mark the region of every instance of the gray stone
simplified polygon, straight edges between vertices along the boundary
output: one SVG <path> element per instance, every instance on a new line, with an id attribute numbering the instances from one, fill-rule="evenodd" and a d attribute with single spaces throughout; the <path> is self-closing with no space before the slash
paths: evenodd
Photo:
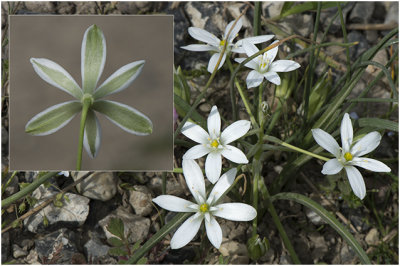
<path id="1" fill-rule="evenodd" d="M 313 232 L 309 237 L 311 241 L 311 243 L 313 247 L 312 254 L 312 258 L 314 259 L 313 263 L 318 263 L 325 255 L 328 251 L 328 247 L 325 241 L 323 236 L 316 232 Z"/>
<path id="2" fill-rule="evenodd" d="M 10 252 L 10 237 L 8 232 L 6 232 L 1 234 L 1 260 L 2 264 L 6 262 L 9 254 Z"/>
<path id="3" fill-rule="evenodd" d="M 110 233 L 107 229 L 109 223 L 111 218 L 118 218 L 122 220 L 124 224 L 124 230 L 125 236 L 129 235 L 128 240 L 131 243 L 135 243 L 138 241 L 143 241 L 147 237 L 150 227 L 150 219 L 142 217 L 138 215 L 133 214 L 124 209 L 120 207 L 112 213 L 107 216 L 98 222 L 99 225 L 103 230 L 107 238 L 116 237 Z"/>
<path id="4" fill-rule="evenodd" d="M 55 13 L 55 7 L 53 3 L 54 2 L 40 1 L 34 1 L 30 2 L 24 2 L 26 9 L 32 12 L 37 13 Z"/>
<path id="5" fill-rule="evenodd" d="M 279 259 L 279 264 L 292 264 L 291 260 L 289 255 L 285 254 L 282 254 Z"/>
<path id="6" fill-rule="evenodd" d="M 124 1 L 118 1 L 116 5 L 117 9 L 121 11 L 122 14 L 137 14 L 139 10 L 137 6 L 136 2 Z"/>
<path id="7" fill-rule="evenodd" d="M 166 194 L 171 195 L 178 196 L 183 196 L 184 194 L 184 190 L 181 184 L 174 178 L 168 178 L 166 182 Z M 162 179 L 159 177 L 154 177 L 150 180 L 149 187 L 150 189 L 158 195 L 162 193 Z"/>
<path id="8" fill-rule="evenodd" d="M 79 193 L 91 199 L 105 201 L 109 200 L 115 196 L 117 192 L 117 184 L 118 178 L 111 172 L 95 172 L 89 176 L 83 181 L 76 186 Z M 89 172 L 81 171 L 79 172 L 72 172 L 71 176 L 75 181 L 83 176 Z"/>
<path id="9" fill-rule="evenodd" d="M 272 1 L 268 2 L 263 2 L 262 5 L 263 13 L 264 17 L 271 18 L 275 17 L 280 15 L 284 2 L 278 1 Z"/>
<path id="10" fill-rule="evenodd" d="M 97 14 L 97 10 L 96 3 L 94 2 L 90 2 L 90 1 L 88 2 L 76 2 L 76 13 L 79 14 Z"/>
<path id="11" fill-rule="evenodd" d="M 322 26 L 324 31 L 325 31 L 328 26 L 331 22 L 332 18 L 334 17 L 337 12 L 337 7 L 332 7 L 334 8 L 325 9 L 323 13 L 322 11 L 320 17 L 320 22 Z M 336 18 L 329 29 L 329 33 L 334 34 L 335 34 L 341 31 L 341 21 L 339 17 L 336 17 Z M 345 24 L 346 22 L 347 14 L 350 12 L 354 5 L 354 2 L 346 2 L 341 4 L 343 14 L 344 22 Z"/>
<path id="12" fill-rule="evenodd" d="M 3 153 L 8 154 L 8 150 L 9 138 L 8 132 L 6 128 L 2 126 L 1 130 L 1 134 L 2 138 L 1 141 L 2 149 Z"/>
<path id="13" fill-rule="evenodd" d="M 58 15 L 59 14 L 73 14 L 75 9 L 75 5 L 73 3 L 69 2 L 57 2 L 56 7 Z"/>
<path id="14" fill-rule="evenodd" d="M 223 238 L 221 245 L 219 249 L 220 253 L 224 256 L 235 256 L 233 255 L 242 256 L 246 256 L 247 258 L 247 249 L 246 245 L 238 242 L 237 241 L 229 240 L 225 238 Z"/>
<path id="15" fill-rule="evenodd" d="M 42 264 L 39 261 L 39 259 L 37 251 L 34 249 L 30 250 L 30 251 L 28 255 L 25 259 L 25 262 L 28 264 L 32 264 L 30 265 L 36 264 L 34 265 Z"/>
<path id="16" fill-rule="evenodd" d="M 65 193 L 66 197 L 68 197 L 68 201 L 62 199 L 62 207 L 57 207 L 52 204 L 47 206 L 38 212 L 24 220 L 25 227 L 30 231 L 35 233 L 39 232 L 43 232 L 49 229 L 67 225 L 73 227 L 82 225 L 85 221 L 89 213 L 89 199 L 82 196 L 70 193 Z M 58 193 L 56 192 L 50 191 L 42 185 L 34 191 L 32 195 L 39 200 L 35 206 L 37 206 L 48 199 L 53 197 Z M 47 218 L 49 228 L 45 227 L 43 223 L 43 217 Z"/>
<path id="17" fill-rule="evenodd" d="M 377 245 L 379 240 L 379 232 L 376 228 L 372 228 L 367 234 L 365 238 L 366 243 L 369 245 Z"/>
<path id="18" fill-rule="evenodd" d="M 240 223 L 232 221 L 226 220 L 222 220 L 220 224 L 223 233 L 223 237 L 225 237 L 230 240 L 238 240 L 239 242 L 243 242 L 245 241 L 246 231 L 247 227 L 248 229 L 248 225 L 245 223 Z"/>
<path id="19" fill-rule="evenodd" d="M 13 257 L 17 259 L 21 257 L 27 256 L 28 254 L 28 252 L 24 250 L 16 244 L 13 244 Z"/>
<path id="20" fill-rule="evenodd" d="M 394 1 L 392 2 L 387 2 L 388 6 L 387 11 L 385 18 L 385 24 L 393 23 L 394 22 L 398 24 L 399 20 L 399 2 Z"/>
<path id="21" fill-rule="evenodd" d="M 15 175 L 12 179 L 8 185 L 5 190 L 5 195 L 4 193 L 3 197 L 7 197 L 12 195 L 19 191 L 19 182 L 18 175 Z M 11 174 L 10 173 L 7 177 L 7 183 L 11 175 Z M 3 184 L 5 184 L 4 182 Z"/>
<path id="22" fill-rule="evenodd" d="M 361 54 L 365 52 L 368 48 L 369 47 L 368 42 L 366 38 L 363 34 L 358 31 L 350 31 L 352 32 L 348 33 L 348 42 L 358 42 L 358 44 L 354 46 L 350 47 L 349 52 L 350 50 L 350 57 L 354 60 L 361 56 Z"/>
<path id="23" fill-rule="evenodd" d="M 135 211 L 136 214 L 141 216 L 145 216 L 151 213 L 151 212 L 153 208 L 152 201 L 152 197 L 151 193 L 147 187 L 138 185 L 135 185 L 133 190 L 130 191 L 130 195 L 129 202 Z"/>
<path id="24" fill-rule="evenodd" d="M 373 2 L 357 2 L 354 6 L 350 14 L 349 19 L 351 23 L 356 23 L 365 24 L 369 22 L 372 16 L 375 7 L 375 3 Z"/>
<path id="25" fill-rule="evenodd" d="M 346 244 L 345 243 L 340 251 L 340 264 L 351 264 L 353 259 L 356 257 L 356 256 L 353 250 Z"/>
<path id="26" fill-rule="evenodd" d="M 312 223 L 315 225 L 319 226 L 320 225 L 326 224 L 326 222 L 314 211 L 308 208 L 306 208 L 306 215 L 307 217 L 310 221 Z"/>
<path id="27" fill-rule="evenodd" d="M 27 251 L 31 249 L 34 245 L 34 240 L 30 239 L 25 239 L 21 241 L 21 246 L 23 249 L 23 250 Z"/>
<path id="28" fill-rule="evenodd" d="M 110 248 L 109 246 L 102 244 L 99 240 L 95 239 L 89 239 L 91 240 L 87 241 L 83 248 L 84 248 L 84 253 L 89 263 L 98 263 L 103 262 L 108 256 L 109 258 L 108 252 Z"/>

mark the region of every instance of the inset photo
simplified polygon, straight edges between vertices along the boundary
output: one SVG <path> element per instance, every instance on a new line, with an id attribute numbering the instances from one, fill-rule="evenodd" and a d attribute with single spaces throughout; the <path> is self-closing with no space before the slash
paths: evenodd
<path id="1" fill-rule="evenodd" d="M 16 16 L 10 16 L 10 148 L 10 170 L 78 170 L 169 171 L 173 168 L 173 15 L 122 16 Z"/>

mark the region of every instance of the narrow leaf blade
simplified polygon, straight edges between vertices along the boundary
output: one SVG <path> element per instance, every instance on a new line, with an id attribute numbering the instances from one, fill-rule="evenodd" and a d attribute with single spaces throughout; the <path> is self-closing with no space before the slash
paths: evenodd
<path id="1" fill-rule="evenodd" d="M 372 127 L 380 129 L 384 129 L 393 131 L 398 132 L 399 128 L 398 122 L 394 122 L 389 120 L 377 118 L 360 118 L 358 121 L 360 127 Z"/>
<path id="2" fill-rule="evenodd" d="M 81 103 L 77 101 L 69 101 L 52 106 L 48 108 L 40 113 L 36 115 L 26 124 L 25 128 L 25 132 L 37 136 L 42 136 L 51 134 L 55 132 L 66 125 L 69 121 L 73 119 L 76 114 L 81 110 Z"/>
<path id="3" fill-rule="evenodd" d="M 119 127 L 129 133 L 142 136 L 151 134 L 153 127 L 151 120 L 146 116 L 137 110 L 127 105 L 111 101 L 102 100 L 98 101 L 95 101 L 92 107 L 94 110 L 103 114 L 112 122 Z"/>
<path id="4" fill-rule="evenodd" d="M 84 146 L 89 155 L 94 159 L 97 155 L 100 147 L 101 141 L 101 127 L 99 122 L 98 119 L 93 111 L 89 109 L 87 115 L 85 126 L 84 137 Z"/>

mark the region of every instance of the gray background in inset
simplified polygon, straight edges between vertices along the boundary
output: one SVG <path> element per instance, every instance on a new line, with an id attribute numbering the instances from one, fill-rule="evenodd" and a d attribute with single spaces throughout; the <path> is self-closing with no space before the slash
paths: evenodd
<path id="1" fill-rule="evenodd" d="M 55 133 L 45 136 L 32 136 L 24 132 L 25 125 L 33 116 L 53 105 L 74 99 L 72 96 L 47 83 L 36 74 L 30 62 L 30 58 L 46 58 L 57 63 L 70 73 L 77 83 L 81 86 L 81 46 L 84 33 L 89 26 L 95 24 L 101 28 L 106 39 L 107 55 L 104 70 L 99 81 L 98 86 L 119 68 L 134 61 L 146 60 L 143 71 L 129 87 L 122 91 L 104 98 L 126 104 L 135 108 L 150 118 L 153 123 L 153 133 L 148 136 L 138 136 L 127 133 L 115 125 L 102 115 L 97 113 L 102 129 L 101 145 L 98 156 L 92 160 L 84 149 L 83 153 L 82 170 L 172 170 L 173 164 L 173 16 L 10 16 L 10 169 L 15 170 L 75 170 L 79 133 L 80 113 L 69 124 Z"/>

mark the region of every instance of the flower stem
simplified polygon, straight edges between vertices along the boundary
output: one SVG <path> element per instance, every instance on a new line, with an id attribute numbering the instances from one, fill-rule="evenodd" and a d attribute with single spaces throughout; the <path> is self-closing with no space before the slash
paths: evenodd
<path id="1" fill-rule="evenodd" d="M 258 128 L 258 125 L 254 116 L 252 113 L 249 102 L 248 98 L 240 85 L 236 78 L 235 79 L 235 84 L 238 89 L 240 95 L 245 106 L 246 110 L 248 113 L 250 117 L 250 119 L 254 128 Z"/>
<path id="2" fill-rule="evenodd" d="M 77 159 L 76 170 L 79 171 L 81 170 L 82 158 L 83 142 L 85 125 L 88 111 L 91 104 L 92 103 L 90 99 L 84 99 L 83 103 L 81 119 L 80 126 L 79 140 L 78 147 L 78 152 Z"/>

